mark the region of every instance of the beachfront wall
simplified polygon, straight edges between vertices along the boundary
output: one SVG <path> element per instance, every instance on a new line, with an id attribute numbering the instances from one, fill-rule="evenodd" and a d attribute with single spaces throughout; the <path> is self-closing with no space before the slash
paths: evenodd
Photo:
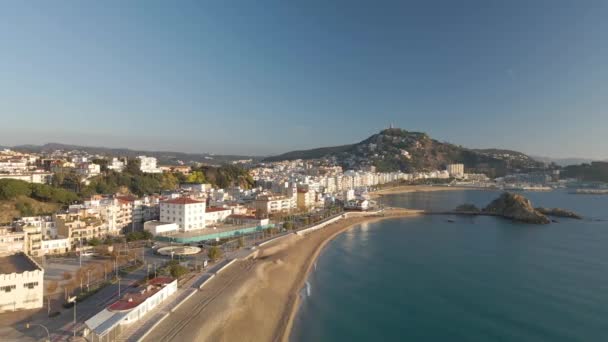
<path id="1" fill-rule="evenodd" d="M 265 230 L 270 228 L 274 228 L 274 224 L 267 224 L 269 225 L 264 225 L 239 229 L 215 233 L 197 235 L 197 236 L 182 237 L 176 236 L 156 236 L 154 240 L 167 242 L 186 243 L 195 243 L 205 241 L 239 236 L 256 232 Z M 207 229 L 211 231 L 213 229 Z"/>

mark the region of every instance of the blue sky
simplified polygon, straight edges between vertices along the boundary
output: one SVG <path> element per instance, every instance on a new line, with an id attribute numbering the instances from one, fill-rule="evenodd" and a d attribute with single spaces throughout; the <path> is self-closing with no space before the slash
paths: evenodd
<path id="1" fill-rule="evenodd" d="M 356 142 L 389 125 L 426 132 L 438 139 L 472 147 L 496 147 L 516 149 L 536 155 L 608 158 L 608 2 L 599 0 L 451 1 L 225 1 L 140 1 L 79 1 L 4 2 L 0 3 L 0 145 L 54 142 L 194 152 L 269 154 L 298 149 Z"/>

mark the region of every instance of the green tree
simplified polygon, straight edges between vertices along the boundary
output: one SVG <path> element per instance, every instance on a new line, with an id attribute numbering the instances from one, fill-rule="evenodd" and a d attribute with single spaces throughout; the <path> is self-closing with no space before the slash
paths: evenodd
<path id="1" fill-rule="evenodd" d="M 208 257 L 213 261 L 215 261 L 221 258 L 222 256 L 222 251 L 217 246 L 213 246 L 209 249 L 208 253 Z"/>
<path id="2" fill-rule="evenodd" d="M 161 186 L 162 190 L 176 190 L 179 185 L 179 181 L 175 174 L 171 173 L 163 173 L 162 176 Z"/>
<path id="3" fill-rule="evenodd" d="M 181 265 L 171 265 L 170 268 L 170 273 L 173 278 L 179 279 L 185 275 L 189 272 L 187 268 Z"/>
<path id="4" fill-rule="evenodd" d="M 129 159 L 125 168 L 124 171 L 125 172 L 129 174 L 136 175 L 142 174 L 142 173 L 140 169 L 141 163 L 139 159 Z"/>
<path id="5" fill-rule="evenodd" d="M 19 196 L 31 196 L 31 189 L 28 183 L 24 181 L 11 179 L 0 179 L 0 199 L 5 200 L 9 200 L 14 199 Z"/>
<path id="6" fill-rule="evenodd" d="M 238 242 L 238 246 L 239 248 L 243 248 L 245 244 L 244 237 L 240 236 L 242 237 L 239 237 Z"/>
<path id="7" fill-rule="evenodd" d="M 205 174 L 201 171 L 194 171 L 189 175 L 187 176 L 186 181 L 189 183 L 197 183 L 202 184 L 206 183 L 206 181 Z"/>

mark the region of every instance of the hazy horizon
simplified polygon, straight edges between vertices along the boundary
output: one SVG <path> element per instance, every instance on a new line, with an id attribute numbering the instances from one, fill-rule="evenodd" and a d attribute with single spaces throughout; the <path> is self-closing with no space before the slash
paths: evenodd
<path id="1" fill-rule="evenodd" d="M 0 145 L 39 144 L 54 142 L 79 145 L 222 154 L 269 155 L 311 148 L 355 143 L 391 124 L 408 130 L 427 132 L 432 138 L 472 148 L 501 148 L 554 158 L 607 159 L 608 141 L 604 140 L 608 103 L 608 44 L 608 3 L 603 1 L 491 1 L 385 2 L 345 1 L 329 2 L 315 0 L 299 4 L 289 2 L 201 4 L 197 2 L 166 3 L 149 1 L 88 3 L 74 1 L 3 3 L 0 18 L 0 47 L 4 52 L 0 66 L 1 116 Z"/>

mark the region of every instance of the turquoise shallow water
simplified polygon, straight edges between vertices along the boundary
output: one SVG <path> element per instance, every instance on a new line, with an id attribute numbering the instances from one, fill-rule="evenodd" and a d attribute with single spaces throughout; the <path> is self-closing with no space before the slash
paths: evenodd
<path id="1" fill-rule="evenodd" d="M 587 217 L 583 221 L 564 219 L 547 226 L 523 225 L 492 217 L 463 218 L 454 216 L 455 223 L 447 222 L 448 217 L 432 216 L 389 220 L 360 226 L 343 233 L 327 245 L 309 278 L 310 292 L 303 291 L 304 297 L 295 322 L 291 340 L 298 341 L 608 341 L 608 221 L 608 196 L 571 195 L 561 192 L 524 194 L 537 205 L 574 209 Z M 464 202 L 484 205 L 500 193 L 479 191 L 401 194 L 385 199 L 388 204 L 427 209 L 450 209 Z"/>

